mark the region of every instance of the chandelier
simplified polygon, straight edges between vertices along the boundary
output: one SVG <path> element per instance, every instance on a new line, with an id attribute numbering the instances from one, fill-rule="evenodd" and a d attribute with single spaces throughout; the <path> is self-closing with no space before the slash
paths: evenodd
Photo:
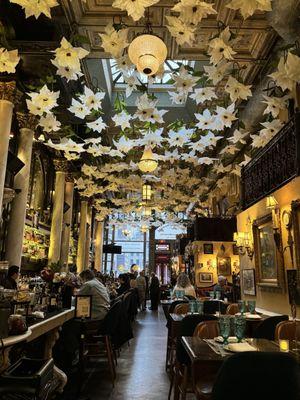
<path id="1" fill-rule="evenodd" d="M 142 157 L 138 164 L 140 170 L 145 173 L 150 173 L 156 170 L 158 164 L 157 160 L 155 160 L 151 147 L 145 147 Z"/>
<path id="2" fill-rule="evenodd" d="M 152 194 L 152 188 L 150 184 L 149 183 L 145 183 L 144 185 L 143 183 L 142 190 L 142 200 L 146 202 L 151 200 Z"/>

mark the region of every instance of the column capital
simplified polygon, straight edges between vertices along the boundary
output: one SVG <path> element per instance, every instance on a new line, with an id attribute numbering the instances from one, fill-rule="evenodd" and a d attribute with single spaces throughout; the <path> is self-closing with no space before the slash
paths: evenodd
<path id="1" fill-rule="evenodd" d="M 61 158 L 59 159 L 54 159 L 53 161 L 54 167 L 56 172 L 68 172 L 68 163 L 65 159 Z"/>
<path id="2" fill-rule="evenodd" d="M 6 100 L 11 102 L 14 103 L 15 98 L 17 90 L 16 87 L 16 82 L 14 81 L 7 82 L 3 81 L 0 81 L 0 99 L 2 100 Z"/>
<path id="3" fill-rule="evenodd" d="M 65 181 L 70 183 L 74 183 L 74 172 L 71 171 L 67 171 L 65 179 Z"/>
<path id="4" fill-rule="evenodd" d="M 38 121 L 38 119 L 33 115 L 29 113 L 17 112 L 17 117 L 19 128 L 21 129 L 25 128 L 35 131 Z"/>

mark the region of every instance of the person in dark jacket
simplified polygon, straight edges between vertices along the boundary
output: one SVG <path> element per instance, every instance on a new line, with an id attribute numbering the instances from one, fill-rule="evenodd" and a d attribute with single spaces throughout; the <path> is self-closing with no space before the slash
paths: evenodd
<path id="1" fill-rule="evenodd" d="M 160 295 L 160 285 L 158 277 L 154 274 L 156 273 L 152 273 L 151 276 L 151 280 L 149 290 L 150 288 L 150 294 L 151 306 L 150 310 L 156 311 L 158 308 L 159 299 Z"/>
<path id="2" fill-rule="evenodd" d="M 118 296 L 122 295 L 130 289 L 130 279 L 128 274 L 124 273 L 119 275 L 119 280 L 120 284 L 119 288 L 116 289 Z"/>
<path id="3" fill-rule="evenodd" d="M 8 270 L 7 276 L 5 280 L 3 282 L 3 286 L 6 290 L 7 289 L 17 290 L 17 281 L 19 274 L 19 267 L 17 266 L 10 266 Z"/>

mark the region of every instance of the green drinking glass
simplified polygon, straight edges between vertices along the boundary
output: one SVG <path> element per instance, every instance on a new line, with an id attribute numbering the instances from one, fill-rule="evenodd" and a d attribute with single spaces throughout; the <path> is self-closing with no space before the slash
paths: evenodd
<path id="1" fill-rule="evenodd" d="M 214 292 L 212 291 L 210 291 L 209 294 L 210 299 L 214 299 Z"/>
<path id="2" fill-rule="evenodd" d="M 221 299 L 221 292 L 220 291 L 216 291 L 216 299 L 219 300 Z"/>
<path id="3" fill-rule="evenodd" d="M 242 316 L 246 311 L 246 302 L 243 300 L 239 300 L 238 303 L 239 310 Z"/>
<path id="4" fill-rule="evenodd" d="M 196 304 L 197 308 L 197 312 L 201 315 L 203 314 L 204 304 L 204 302 L 202 301 L 197 301 Z"/>
<path id="5" fill-rule="evenodd" d="M 234 328 L 235 336 L 237 337 L 238 341 L 239 342 L 240 342 L 244 339 L 245 335 L 246 325 L 246 321 L 245 317 L 241 315 L 242 316 L 235 316 L 234 324 Z"/>
<path id="6" fill-rule="evenodd" d="M 228 344 L 228 339 L 230 335 L 231 326 L 230 321 L 230 316 L 220 316 L 219 319 L 219 324 L 220 334 L 222 337 L 224 341 L 224 345 Z"/>
<path id="7" fill-rule="evenodd" d="M 189 313 L 194 314 L 196 310 L 196 306 L 195 301 L 189 301 Z"/>
<path id="8" fill-rule="evenodd" d="M 256 305 L 256 301 L 254 300 L 249 300 L 247 303 L 249 312 L 252 314 L 255 314 Z"/>

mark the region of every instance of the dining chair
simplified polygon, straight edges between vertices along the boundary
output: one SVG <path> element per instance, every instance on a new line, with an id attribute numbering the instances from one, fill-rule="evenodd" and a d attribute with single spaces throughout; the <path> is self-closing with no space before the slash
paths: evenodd
<path id="1" fill-rule="evenodd" d="M 242 352 L 225 359 L 223 364 L 219 371 L 214 384 L 212 394 L 212 400 L 261 400 L 265 399 L 280 400 L 284 399 L 289 400 L 299 400 L 300 386 L 300 382 L 299 367 L 295 358 L 288 354 L 279 352 Z"/>
<path id="2" fill-rule="evenodd" d="M 221 314 L 225 314 L 227 306 L 223 301 L 215 300 L 207 300 L 209 301 L 204 301 L 203 306 L 203 310 L 204 314 L 214 314 L 217 312 L 221 312 Z"/>
<path id="3" fill-rule="evenodd" d="M 234 315 L 238 313 L 239 313 L 239 307 L 237 303 L 231 303 L 233 304 L 229 304 L 226 310 L 226 314 L 229 315 Z"/>
<path id="4" fill-rule="evenodd" d="M 218 336 L 219 336 L 219 325 L 218 321 L 212 320 L 210 321 L 206 321 L 199 323 L 196 327 L 193 335 L 202 339 L 212 339 Z"/>
<path id="5" fill-rule="evenodd" d="M 181 303 L 183 304 L 179 304 L 175 307 L 174 312 L 176 314 L 187 314 L 189 310 L 189 303 Z"/>
<path id="6" fill-rule="evenodd" d="M 296 331 L 297 325 L 296 321 L 283 321 L 276 325 L 275 336 L 275 340 L 277 341 L 283 339 L 289 340 L 291 341 L 296 339 Z"/>
<path id="7" fill-rule="evenodd" d="M 275 332 L 277 324 L 278 324 L 283 321 L 288 321 L 288 316 L 286 315 L 280 315 L 278 316 L 274 316 L 266 318 L 266 319 L 259 323 L 259 324 L 255 329 L 253 333 L 253 338 L 261 338 L 269 340 L 275 340 Z"/>

